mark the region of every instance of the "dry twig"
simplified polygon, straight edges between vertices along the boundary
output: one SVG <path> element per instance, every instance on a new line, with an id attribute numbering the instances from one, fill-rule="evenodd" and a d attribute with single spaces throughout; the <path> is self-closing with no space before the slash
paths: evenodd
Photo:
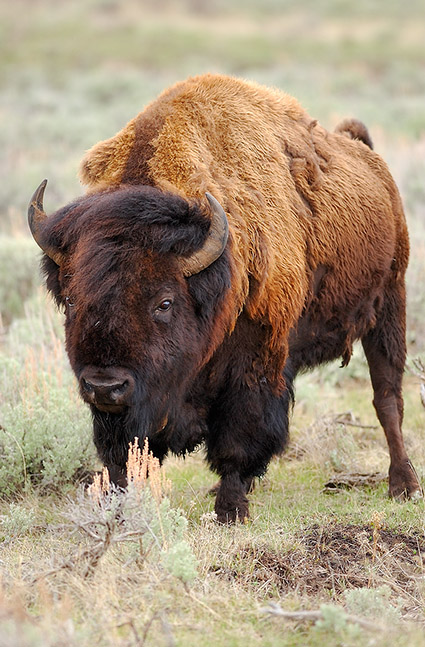
<path id="1" fill-rule="evenodd" d="M 300 622 L 316 622 L 320 620 L 324 620 L 324 616 L 322 610 L 306 611 L 285 611 L 280 606 L 275 603 L 271 603 L 266 607 L 261 608 L 260 611 L 268 614 L 281 617 L 285 619 Z M 347 622 L 356 624 L 365 629 L 373 631 L 384 631 L 385 627 L 376 623 L 344 612 L 344 615 Z"/>
<path id="2" fill-rule="evenodd" d="M 344 425 L 345 426 L 349 426 L 358 428 L 363 429 L 378 429 L 378 425 L 367 425 L 359 423 L 351 411 L 339 414 L 333 417 L 333 422 Z"/>

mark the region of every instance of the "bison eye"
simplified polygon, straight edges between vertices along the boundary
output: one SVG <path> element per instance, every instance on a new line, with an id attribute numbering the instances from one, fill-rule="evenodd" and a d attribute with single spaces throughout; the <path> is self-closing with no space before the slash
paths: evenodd
<path id="1" fill-rule="evenodd" d="M 160 322 L 166 324 L 170 323 L 172 318 L 174 300 L 171 296 L 167 298 L 164 298 L 160 301 L 153 302 L 154 308 L 152 312 L 152 316 L 155 321 Z"/>
<path id="2" fill-rule="evenodd" d="M 71 316 L 72 314 L 73 316 L 74 312 L 75 305 L 72 301 L 72 299 L 68 296 L 66 296 L 65 299 L 64 308 L 64 312 Z"/>
<path id="3" fill-rule="evenodd" d="M 162 313 L 167 312 L 171 307 L 173 305 L 173 301 L 170 299 L 165 299 L 156 307 L 156 311 Z"/>

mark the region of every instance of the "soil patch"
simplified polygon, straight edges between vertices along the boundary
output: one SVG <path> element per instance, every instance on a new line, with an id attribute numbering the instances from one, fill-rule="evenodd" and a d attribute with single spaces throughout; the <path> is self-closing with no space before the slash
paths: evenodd
<path id="1" fill-rule="evenodd" d="M 316 595 L 324 594 L 326 598 L 337 597 L 346 589 L 364 587 L 377 587 L 387 583 L 395 595 L 413 599 L 418 597 L 420 583 L 425 576 L 425 537 L 418 533 L 404 534 L 385 529 L 374 529 L 369 526 L 336 524 L 324 527 L 317 525 L 310 526 L 296 536 L 293 550 L 284 549 L 281 554 L 264 546 L 258 547 L 246 546 L 236 552 L 233 559 L 234 569 L 214 568 L 215 572 L 223 577 L 236 580 L 246 586 L 261 587 L 266 594 L 283 593 L 296 590 L 299 594 Z"/>

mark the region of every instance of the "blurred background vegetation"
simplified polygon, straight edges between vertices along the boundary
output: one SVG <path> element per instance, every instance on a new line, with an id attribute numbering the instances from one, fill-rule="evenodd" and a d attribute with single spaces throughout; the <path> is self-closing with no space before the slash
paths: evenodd
<path id="1" fill-rule="evenodd" d="M 352 114 L 365 121 L 377 141 L 379 151 L 382 137 L 389 146 L 416 141 L 425 134 L 425 24 L 423 0 L 409 0 L 408 4 L 395 0 L 258 0 L 80 0 L 17 0 L 0 5 L 1 177 L 0 223 L 3 230 L 22 225 L 29 196 L 44 176 L 49 177 L 48 206 L 55 207 L 81 191 L 76 179 L 77 164 L 85 149 L 116 132 L 166 86 L 191 75 L 213 70 L 238 75 L 279 87 L 296 96 L 312 115 L 331 128 L 341 118 Z M 423 168 L 409 180 L 410 199 L 424 198 Z"/>

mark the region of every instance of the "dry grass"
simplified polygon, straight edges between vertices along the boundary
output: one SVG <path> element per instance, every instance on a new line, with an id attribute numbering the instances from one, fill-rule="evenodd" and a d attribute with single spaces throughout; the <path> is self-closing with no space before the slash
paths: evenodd
<path id="1" fill-rule="evenodd" d="M 396 610 L 401 619 L 395 635 L 416 636 L 415 624 L 425 621 L 423 507 L 413 506 L 409 509 L 383 499 L 383 492 L 357 490 L 328 497 L 301 477 L 309 473 L 317 484 L 317 473 L 326 472 L 326 451 L 316 456 L 310 446 L 301 455 L 274 463 L 269 478 L 253 493 L 253 520 L 245 526 L 223 527 L 215 524 L 208 497 L 198 510 L 203 495 L 197 493 L 197 516 L 191 523 L 188 538 L 198 561 L 198 577 L 189 585 L 171 575 L 143 542 L 144 533 L 119 521 L 122 508 L 116 508 L 111 518 L 107 474 L 96 477 L 88 493 L 68 501 L 55 498 L 55 522 L 46 522 L 51 505 L 36 497 L 32 499 L 36 520 L 31 529 L 2 545 L 3 576 L 0 605 L 0 630 L 8 624 L 2 636 L 12 635 L 14 643 L 0 637 L 0 645 L 42 646 L 99 644 L 114 647 L 193 643 L 209 645 L 208 636 L 218 645 L 239 644 L 241 622 L 244 645 L 255 645 L 266 637 L 265 645 L 296 644 L 303 631 L 295 625 L 290 631 L 293 642 L 281 643 L 281 620 L 260 621 L 264 603 L 273 600 L 289 611 L 318 610 L 331 601 L 338 609 L 347 610 L 344 591 L 368 589 L 372 592 L 385 585 L 391 589 L 385 607 Z M 140 507 L 148 488 L 156 513 L 166 494 L 193 513 L 190 481 L 181 480 L 180 491 L 169 491 L 169 482 L 147 450 L 133 444 L 129 451 L 128 476 L 137 493 Z M 173 480 L 177 472 L 190 474 L 191 461 L 172 460 L 164 472 Z M 363 627 L 360 639 L 366 646 L 377 634 Z M 340 645 L 338 632 L 327 630 L 329 645 Z M 167 531 L 158 524 L 155 536 L 164 539 Z M 311 645 L 320 644 L 316 628 L 311 635 Z M 285 501 L 279 492 L 280 481 L 285 492 Z M 194 467 L 203 472 L 197 456 Z M 329 420 L 325 432 L 331 437 Z M 304 499 L 305 511 L 299 503 Z"/>
<path id="2" fill-rule="evenodd" d="M 167 598 L 180 588 L 180 593 L 195 599 L 188 587 L 184 573 L 174 576 L 178 559 L 182 559 L 182 553 L 173 552 L 174 563 L 168 568 L 167 556 L 177 544 L 181 545 L 186 526 L 184 516 L 169 508 L 165 493 L 170 488 L 157 461 L 148 450 L 147 442 L 141 452 L 136 441 L 130 446 L 127 466 L 128 488 L 125 492 L 110 486 L 107 470 L 97 475 L 87 490 L 81 489 L 76 498 L 57 502 L 62 518 L 62 524 L 49 526 L 43 524 L 27 529 L 27 537 L 15 536 L 4 544 L 2 564 L 7 565 L 0 589 L 0 645 L 10 644 L 2 640 L 11 640 L 14 645 L 33 645 L 29 637 L 36 636 L 35 645 L 59 645 L 89 644 L 107 628 L 104 645 L 127 645 L 128 634 L 139 638 L 151 628 L 153 607 L 161 628 L 170 627 L 167 619 L 168 611 L 156 603 L 150 605 L 147 600 L 156 593 Z M 19 558 L 16 552 L 16 541 L 20 543 Z M 140 590 L 146 598 L 141 605 Z"/>

